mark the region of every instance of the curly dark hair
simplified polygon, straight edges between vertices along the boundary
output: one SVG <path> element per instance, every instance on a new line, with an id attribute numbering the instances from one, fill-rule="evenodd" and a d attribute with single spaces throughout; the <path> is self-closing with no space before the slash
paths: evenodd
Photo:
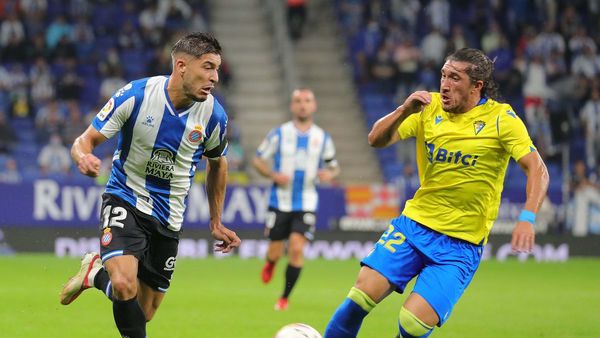
<path id="1" fill-rule="evenodd" d="M 483 81 L 483 86 L 481 92 L 481 97 L 489 97 L 493 99 L 498 99 L 499 97 L 498 87 L 493 78 L 494 67 L 494 63 L 482 50 L 471 48 L 463 48 L 458 50 L 446 57 L 446 61 L 455 61 L 466 62 L 472 64 L 465 70 L 472 83 L 479 81 Z"/>
<path id="2" fill-rule="evenodd" d="M 211 53 L 221 55 L 222 51 L 220 44 L 216 38 L 210 33 L 197 32 L 195 33 L 191 33 L 185 36 L 176 42 L 172 48 L 171 55 L 182 52 L 198 58 L 205 54 Z"/>

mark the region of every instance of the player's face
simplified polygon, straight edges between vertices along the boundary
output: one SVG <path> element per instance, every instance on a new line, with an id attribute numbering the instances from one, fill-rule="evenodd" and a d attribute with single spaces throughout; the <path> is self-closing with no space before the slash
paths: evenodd
<path id="1" fill-rule="evenodd" d="M 313 92 L 309 90 L 295 90 L 293 93 L 291 98 L 290 109 L 293 114 L 294 118 L 295 118 L 301 121 L 305 121 L 311 119 L 317 108 L 316 101 Z"/>
<path id="2" fill-rule="evenodd" d="M 187 98 L 197 102 L 201 102 L 205 101 L 217 82 L 219 81 L 218 70 L 221 64 L 221 58 L 219 54 L 207 53 L 209 54 L 204 54 L 199 58 L 195 58 L 191 57 L 185 58 L 185 70 L 183 74 L 183 81 L 182 85 L 184 94 Z"/>
<path id="3" fill-rule="evenodd" d="M 440 91 L 443 109 L 448 112 L 455 113 L 463 113 L 471 109 L 472 101 L 479 99 L 480 91 L 475 90 L 477 86 L 481 86 L 483 82 L 479 81 L 473 84 L 466 71 L 471 64 L 467 62 L 455 61 L 447 61 L 441 69 Z"/>

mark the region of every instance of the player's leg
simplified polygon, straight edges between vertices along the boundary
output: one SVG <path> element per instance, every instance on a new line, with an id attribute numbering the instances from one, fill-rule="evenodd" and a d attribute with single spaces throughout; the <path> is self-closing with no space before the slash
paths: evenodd
<path id="1" fill-rule="evenodd" d="M 308 240 L 312 240 L 314 236 L 316 220 L 315 214 L 311 212 L 292 212 L 290 222 L 290 231 L 288 239 L 288 263 L 285 274 L 285 281 L 283 293 L 275 306 L 275 310 L 286 310 L 288 306 L 288 298 L 297 282 L 303 267 L 304 259 L 304 248 Z"/>
<path id="2" fill-rule="evenodd" d="M 442 326 L 449 317 L 453 308 L 470 282 L 480 262 L 483 246 L 472 244 L 452 238 L 430 230 L 418 224 L 421 229 L 413 244 L 421 252 L 427 257 L 427 264 L 421 271 L 413 289 L 413 293 L 409 296 L 401 309 L 398 322 L 401 337 L 428 337 L 435 326 Z"/>
<path id="3" fill-rule="evenodd" d="M 399 337 L 405 338 L 420 337 L 428 337 L 431 333 L 434 327 L 439 322 L 439 318 L 436 312 L 430 304 L 423 297 L 416 293 L 411 293 L 403 305 L 400 311 L 398 322 L 400 333 Z"/>
<path id="4" fill-rule="evenodd" d="M 288 264 L 286 268 L 285 275 L 284 289 L 282 295 L 277 302 L 275 306 L 275 310 L 286 310 L 288 306 L 288 299 L 299 278 L 303 265 L 304 260 L 303 253 L 304 247 L 307 241 L 307 239 L 301 234 L 293 231 L 290 235 L 288 242 Z"/>
<path id="5" fill-rule="evenodd" d="M 157 291 L 157 290 L 151 287 L 144 282 L 140 280 L 138 287 L 138 301 L 147 321 L 150 321 L 153 317 L 165 296 L 164 292 Z"/>
<path id="6" fill-rule="evenodd" d="M 337 309 L 333 315 L 326 329 L 324 337 L 329 338 L 356 337 L 363 320 L 375 306 L 391 293 L 396 288 L 383 275 L 367 266 L 363 266 L 360 270 L 357 280 L 344 301 Z"/>
<path id="7" fill-rule="evenodd" d="M 270 242 L 267 251 L 265 263 L 261 271 L 261 279 L 265 284 L 271 281 L 276 264 L 283 255 L 285 247 L 285 243 L 284 240 L 288 238 L 290 231 L 290 213 L 285 213 L 272 208 L 270 208 L 267 214 L 266 218 L 265 235 L 269 238 Z"/>
<path id="8" fill-rule="evenodd" d="M 132 255 L 122 255 L 109 258 L 103 262 L 110 278 L 111 285 L 113 292 L 113 314 L 116 325 L 122 336 L 126 336 L 132 338 L 146 338 L 146 319 L 141 307 L 137 300 L 138 286 L 137 276 L 138 268 L 138 259 Z"/>
<path id="9" fill-rule="evenodd" d="M 415 223 L 406 217 L 402 216 L 391 222 L 388 230 L 384 232 L 372 251 L 361 262 L 362 267 L 356 283 L 344 301 L 335 312 L 326 329 L 325 336 L 330 338 L 347 337 L 356 337 L 362 323 L 363 318 L 383 299 L 392 291 L 403 292 L 408 282 L 417 275 L 424 265 L 420 253 L 416 251 L 407 239 L 410 235 L 410 229 L 406 223 Z"/>
<path id="10" fill-rule="evenodd" d="M 179 236 L 177 232 L 171 231 L 163 227 L 159 224 L 156 224 L 152 234 L 148 251 L 140 261 L 140 265 L 137 276 L 139 282 L 138 301 L 145 315 L 146 320 L 150 321 L 154 316 L 170 286 L 170 281 L 174 272 L 176 264 L 176 258 L 178 251 Z"/>

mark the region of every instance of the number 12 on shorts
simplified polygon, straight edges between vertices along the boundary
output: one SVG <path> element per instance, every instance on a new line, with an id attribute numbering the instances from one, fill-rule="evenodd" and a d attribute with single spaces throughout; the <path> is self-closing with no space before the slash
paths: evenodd
<path id="1" fill-rule="evenodd" d="M 118 206 L 113 208 L 111 205 L 107 205 L 102 212 L 102 228 L 113 227 L 118 227 L 123 228 L 125 224 L 120 221 L 126 220 L 127 215 L 127 209 Z"/>
<path id="2" fill-rule="evenodd" d="M 392 224 L 390 224 L 387 230 L 383 233 L 381 237 L 377 243 L 381 245 L 386 249 L 393 253 L 397 250 L 394 246 L 402 244 L 406 239 L 405 235 L 398 231 L 393 231 L 395 230 Z"/>

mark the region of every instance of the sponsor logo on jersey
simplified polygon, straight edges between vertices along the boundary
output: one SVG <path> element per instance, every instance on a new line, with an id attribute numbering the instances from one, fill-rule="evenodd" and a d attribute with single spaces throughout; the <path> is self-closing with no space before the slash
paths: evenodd
<path id="1" fill-rule="evenodd" d="M 473 123 L 474 127 L 475 135 L 478 135 L 481 130 L 485 127 L 486 123 L 484 121 L 478 120 Z"/>
<path id="2" fill-rule="evenodd" d="M 103 233 L 101 237 L 101 243 L 103 246 L 107 246 L 111 243 L 112 239 L 112 235 L 111 230 L 110 228 L 106 228 Z"/>
<path id="3" fill-rule="evenodd" d="M 440 123 L 441 121 L 442 123 L 442 118 L 443 120 L 442 116 L 436 116 L 435 119 L 435 123 L 436 125 Z"/>
<path id="4" fill-rule="evenodd" d="M 202 131 L 203 130 L 201 125 L 196 125 L 192 131 L 188 134 L 188 140 L 193 143 L 197 143 L 197 142 L 201 141 L 203 136 Z"/>
<path id="5" fill-rule="evenodd" d="M 144 120 L 141 124 L 149 127 L 153 127 L 155 126 L 154 123 L 155 118 L 153 116 L 149 115 L 147 115 Z"/>
<path id="6" fill-rule="evenodd" d="M 172 179 L 175 168 L 174 164 L 175 162 L 175 155 L 169 149 L 160 148 L 153 151 L 150 161 L 148 161 L 145 170 L 146 175 L 154 176 L 163 179 Z"/>
<path id="7" fill-rule="evenodd" d="M 104 121 L 113 109 L 114 107 L 115 101 L 114 103 L 114 98 L 110 98 L 109 100 L 103 107 L 99 112 L 97 115 L 97 117 L 100 121 Z"/>
<path id="8" fill-rule="evenodd" d="M 439 163 L 451 163 L 460 165 L 465 166 L 475 166 L 479 156 L 471 154 L 464 153 L 460 150 L 449 150 L 441 147 L 437 147 L 433 144 L 425 142 L 425 145 L 427 149 L 427 156 L 430 163 L 438 162 Z"/>
<path id="9" fill-rule="evenodd" d="M 165 265 L 164 270 L 167 271 L 173 271 L 175 267 L 176 261 L 176 257 L 172 256 L 165 261 Z"/>

